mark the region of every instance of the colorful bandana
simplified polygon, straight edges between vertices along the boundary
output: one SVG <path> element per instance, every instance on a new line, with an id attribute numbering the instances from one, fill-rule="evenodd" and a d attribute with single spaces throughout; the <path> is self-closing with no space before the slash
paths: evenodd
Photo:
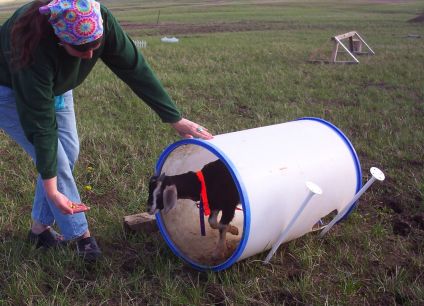
<path id="1" fill-rule="evenodd" d="M 57 37 L 64 42 L 73 45 L 80 45 L 94 41 L 101 37 L 103 33 L 103 22 L 100 10 L 100 4 L 93 0 L 53 0 L 48 4 L 39 8 L 39 12 L 45 15 L 49 15 L 49 21 L 52 26 Z"/>

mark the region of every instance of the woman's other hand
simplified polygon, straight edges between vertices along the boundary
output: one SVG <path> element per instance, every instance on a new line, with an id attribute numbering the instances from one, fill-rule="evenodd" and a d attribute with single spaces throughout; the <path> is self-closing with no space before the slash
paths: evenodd
<path id="1" fill-rule="evenodd" d="M 204 139 L 206 140 L 214 138 L 212 134 L 207 131 L 209 130 L 205 128 L 200 125 L 189 120 L 184 118 L 182 118 L 182 119 L 175 123 L 171 124 L 176 131 L 178 132 L 181 137 L 186 138 L 192 138 L 194 137 Z"/>

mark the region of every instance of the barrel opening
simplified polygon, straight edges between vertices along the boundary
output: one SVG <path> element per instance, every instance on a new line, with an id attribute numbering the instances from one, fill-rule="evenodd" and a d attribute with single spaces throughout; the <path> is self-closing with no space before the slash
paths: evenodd
<path id="1" fill-rule="evenodd" d="M 173 209 L 166 214 L 160 213 L 162 227 L 161 229 L 176 254 L 195 265 L 207 267 L 221 265 L 227 261 L 234 255 L 238 248 L 243 235 L 244 227 L 244 215 L 242 205 L 239 200 L 234 217 L 230 224 L 232 234 L 229 230 L 226 235 L 224 256 L 221 252 L 216 252 L 220 234 L 218 229 L 212 229 L 208 221 L 208 217 L 200 213 L 200 203 L 187 199 L 179 199 Z M 177 175 L 192 171 L 196 172 L 202 169 L 205 165 L 217 160 L 221 160 L 232 177 L 231 183 L 236 187 L 235 179 L 230 166 L 223 158 L 217 155 L 206 148 L 195 144 L 184 144 L 173 149 L 165 158 L 159 172 L 168 175 Z M 217 220 L 219 221 L 223 212 L 219 212 Z M 238 191 L 239 195 L 240 200 L 240 191 Z"/>

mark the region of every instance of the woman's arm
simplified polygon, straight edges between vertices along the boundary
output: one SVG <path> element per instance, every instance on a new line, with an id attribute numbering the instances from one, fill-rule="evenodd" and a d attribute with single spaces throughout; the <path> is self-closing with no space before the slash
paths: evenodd
<path id="1" fill-rule="evenodd" d="M 153 71 L 127 34 L 123 30 L 109 10 L 102 5 L 104 25 L 104 36 L 105 42 L 101 57 L 104 63 L 121 79 L 132 89 L 134 93 L 148 105 L 161 118 L 163 122 L 174 123 L 182 119 L 181 114 L 175 104 Z"/>
<path id="2" fill-rule="evenodd" d="M 101 58 L 110 69 L 119 77 L 144 101 L 156 112 L 163 122 L 167 122 L 171 124 L 180 135 L 185 138 L 192 137 L 207 139 L 213 138 L 207 129 L 198 130 L 199 124 L 183 118 L 177 107 L 152 70 L 127 34 L 123 30 L 110 12 L 103 6 L 105 14 L 104 18 L 105 26 L 105 46 Z"/>

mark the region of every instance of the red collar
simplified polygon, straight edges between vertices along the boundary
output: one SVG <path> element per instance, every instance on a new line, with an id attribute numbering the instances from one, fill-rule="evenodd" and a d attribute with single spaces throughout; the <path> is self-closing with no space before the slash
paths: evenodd
<path id="1" fill-rule="evenodd" d="M 208 199 L 207 194 L 206 186 L 204 178 L 202 171 L 197 171 L 196 174 L 198 178 L 201 185 L 201 192 L 200 194 L 203 207 L 204 211 L 204 215 L 208 216 L 209 214 L 210 216 L 210 211 Z"/>

